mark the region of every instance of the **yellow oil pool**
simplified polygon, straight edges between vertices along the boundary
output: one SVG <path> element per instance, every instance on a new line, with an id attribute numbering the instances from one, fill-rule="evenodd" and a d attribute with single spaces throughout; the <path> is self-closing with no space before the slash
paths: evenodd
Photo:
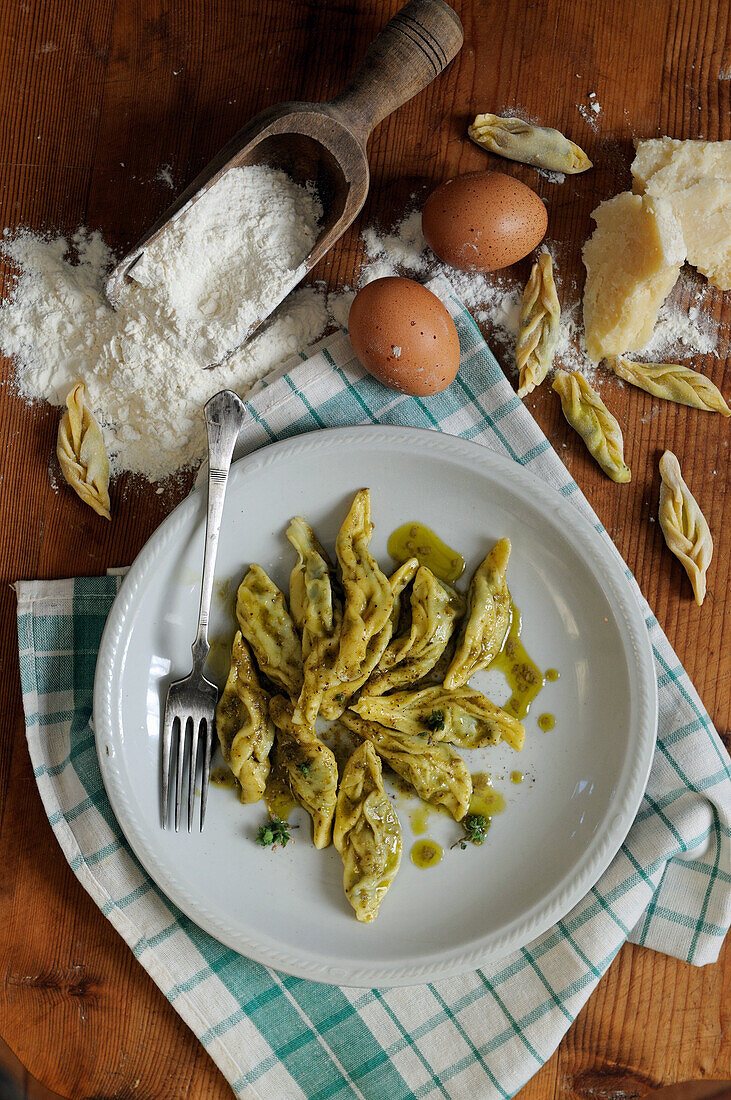
<path id="1" fill-rule="evenodd" d="M 393 531 L 388 540 L 387 548 L 390 556 L 400 564 L 414 557 L 423 565 L 428 567 L 440 579 L 450 584 L 459 579 L 465 569 L 465 562 L 463 557 L 444 543 L 432 529 L 418 522 L 411 522 L 403 525 Z"/>

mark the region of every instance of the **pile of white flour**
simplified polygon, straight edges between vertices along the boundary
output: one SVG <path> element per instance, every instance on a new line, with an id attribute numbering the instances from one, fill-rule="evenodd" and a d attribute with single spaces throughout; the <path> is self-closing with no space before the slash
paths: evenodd
<path id="1" fill-rule="evenodd" d="M 74 383 L 85 382 L 92 410 L 102 426 L 113 472 L 129 470 L 158 481 L 184 466 L 196 466 L 206 452 L 202 407 L 208 398 L 226 386 L 242 394 L 277 365 L 319 338 L 328 324 L 324 293 L 308 286 L 293 294 L 282 314 L 264 332 L 216 368 L 205 370 L 203 364 L 219 360 L 252 319 L 263 315 L 300 276 L 299 267 L 315 241 L 321 209 L 315 197 L 279 171 L 258 167 L 233 170 L 192 207 L 185 217 L 135 269 L 136 282 L 127 281 L 116 311 L 107 304 L 102 288 L 113 258 L 100 235 L 80 229 L 70 241 L 62 237 L 48 239 L 26 232 L 3 238 L 2 249 L 17 268 L 16 283 L 0 310 L 0 351 L 15 358 L 17 388 L 25 397 L 62 404 Z"/>
<path id="2" fill-rule="evenodd" d="M 249 327 L 271 312 L 290 288 L 306 273 L 302 262 L 314 246 L 323 209 L 313 192 L 294 183 L 285 173 L 262 165 L 230 170 L 148 246 L 130 273 L 132 279 L 150 291 L 203 367 L 220 361 L 245 335 Z"/>

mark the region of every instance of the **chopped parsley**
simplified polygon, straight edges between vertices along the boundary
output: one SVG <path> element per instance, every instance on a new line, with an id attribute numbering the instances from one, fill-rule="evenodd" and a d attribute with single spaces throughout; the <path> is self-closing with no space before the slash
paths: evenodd
<path id="1" fill-rule="evenodd" d="M 256 841 L 263 847 L 271 847 L 276 848 L 279 844 L 284 848 L 291 839 L 289 832 L 290 827 L 288 822 L 282 820 L 274 816 L 265 824 L 260 827 L 257 834 Z"/>
<path id="2" fill-rule="evenodd" d="M 308 763 L 303 763 L 297 766 L 298 770 L 303 777 L 308 778 L 310 771 L 310 767 Z"/>
<path id="3" fill-rule="evenodd" d="M 462 825 L 464 832 L 464 836 L 454 843 L 451 848 L 458 846 L 463 850 L 467 848 L 467 843 L 471 843 L 478 846 L 484 843 L 490 824 L 490 819 L 481 814 L 468 814 L 462 821 Z"/>
<path id="4" fill-rule="evenodd" d="M 428 730 L 432 732 L 439 732 L 443 730 L 445 725 L 445 715 L 443 709 L 437 709 L 424 719 L 424 723 Z"/>

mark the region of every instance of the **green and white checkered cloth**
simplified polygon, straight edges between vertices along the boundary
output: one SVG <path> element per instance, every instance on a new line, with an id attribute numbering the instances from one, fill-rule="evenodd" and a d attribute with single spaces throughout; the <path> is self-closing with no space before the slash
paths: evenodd
<path id="1" fill-rule="evenodd" d="M 471 974 L 419 987 L 368 991 L 322 985 L 276 973 L 231 951 L 197 928 L 164 897 L 135 860 L 110 809 L 98 768 L 91 722 L 92 690 L 97 647 L 120 577 L 18 583 L 20 664 L 30 755 L 46 812 L 68 862 L 83 885 L 211 1055 L 240 1097 L 296 1100 L 512 1097 L 550 1056 L 626 939 L 700 965 L 716 960 L 731 918 L 730 761 L 695 691 L 638 588 L 656 661 L 659 696 L 658 744 L 645 798 L 626 842 L 596 886 L 560 923 L 522 950 Z M 334 335 L 268 380 L 247 402 L 252 419 L 241 445 L 246 450 L 313 429 L 362 423 L 412 425 L 450 433 L 476 441 L 527 466 L 561 492 L 601 530 L 595 514 L 508 383 L 466 310 L 441 280 L 431 284 L 456 318 L 463 356 L 457 381 L 444 393 L 426 400 L 394 394 L 363 373 L 343 332 Z"/>

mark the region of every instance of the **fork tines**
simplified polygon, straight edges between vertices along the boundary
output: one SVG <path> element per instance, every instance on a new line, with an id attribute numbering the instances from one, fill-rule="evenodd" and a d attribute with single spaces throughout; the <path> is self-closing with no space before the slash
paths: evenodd
<path id="1" fill-rule="evenodd" d="M 214 720 L 213 716 L 186 713 L 175 705 L 175 689 L 179 684 L 175 684 L 169 689 L 163 729 L 161 772 L 161 824 L 165 829 L 174 811 L 174 831 L 179 831 L 185 789 L 187 784 L 187 815 L 188 833 L 193 830 L 195 796 L 198 790 L 201 796 L 200 809 L 200 829 L 202 830 L 205 819 L 209 781 Z M 175 776 L 174 809 L 170 805 L 170 774 L 173 770 Z"/>

